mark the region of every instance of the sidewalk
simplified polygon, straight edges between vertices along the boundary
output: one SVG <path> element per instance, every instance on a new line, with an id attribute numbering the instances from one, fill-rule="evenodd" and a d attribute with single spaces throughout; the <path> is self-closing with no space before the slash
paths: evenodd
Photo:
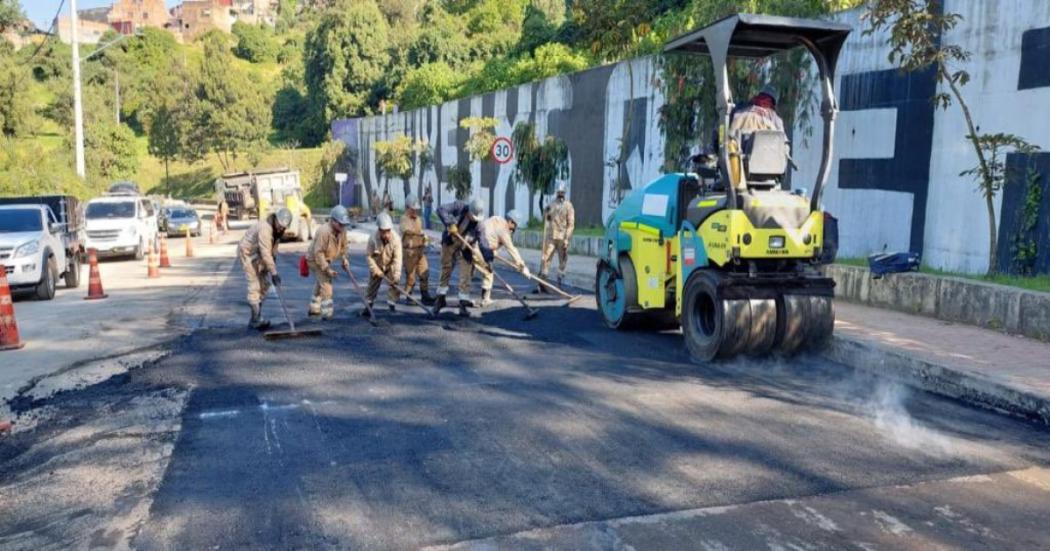
<path id="1" fill-rule="evenodd" d="M 838 300 L 835 304 L 836 316 L 835 339 L 822 355 L 835 361 L 897 379 L 916 388 L 988 408 L 1041 421 L 1050 425 L 1050 344 L 968 325 L 954 324 L 926 317 L 858 305 Z M 594 257 L 570 255 L 564 283 L 593 293 L 596 262 Z M 520 253 L 534 272 L 539 273 L 540 255 L 539 250 L 520 248 Z M 553 279 L 558 261 L 554 258 L 549 276 Z M 440 239 L 440 232 L 432 231 L 430 235 L 436 244 Z M 374 226 L 365 225 L 361 228 L 371 232 Z"/>

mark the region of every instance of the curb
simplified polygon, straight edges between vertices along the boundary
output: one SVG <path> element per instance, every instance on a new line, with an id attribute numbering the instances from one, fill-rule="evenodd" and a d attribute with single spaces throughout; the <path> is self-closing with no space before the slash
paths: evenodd
<path id="1" fill-rule="evenodd" d="M 983 377 L 919 359 L 871 343 L 836 335 L 821 355 L 826 359 L 878 375 L 887 376 L 914 388 L 998 412 L 1026 418 L 1050 426 L 1050 396 L 1042 396 L 1021 390 Z"/>

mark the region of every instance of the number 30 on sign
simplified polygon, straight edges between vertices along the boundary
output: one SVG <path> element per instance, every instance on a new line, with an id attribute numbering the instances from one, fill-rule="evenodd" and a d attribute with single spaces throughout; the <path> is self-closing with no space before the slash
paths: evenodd
<path id="1" fill-rule="evenodd" d="M 503 164 L 510 162 L 512 160 L 514 153 L 513 144 L 507 137 L 499 137 L 493 142 L 490 153 L 492 158 L 496 163 Z"/>

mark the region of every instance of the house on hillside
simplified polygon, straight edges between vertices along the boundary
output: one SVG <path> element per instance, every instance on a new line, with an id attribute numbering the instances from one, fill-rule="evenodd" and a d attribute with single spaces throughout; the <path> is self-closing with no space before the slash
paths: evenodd
<path id="1" fill-rule="evenodd" d="M 200 35 L 212 29 L 217 29 L 227 32 L 231 32 L 233 24 L 236 20 L 233 4 L 233 0 L 187 0 L 171 10 L 171 23 L 169 28 L 184 42 L 191 42 Z"/>
<path id="2" fill-rule="evenodd" d="M 169 23 L 169 15 L 164 0 L 116 0 L 108 12 L 107 21 L 114 29 L 123 34 L 131 34 L 144 27 L 164 28 Z"/>

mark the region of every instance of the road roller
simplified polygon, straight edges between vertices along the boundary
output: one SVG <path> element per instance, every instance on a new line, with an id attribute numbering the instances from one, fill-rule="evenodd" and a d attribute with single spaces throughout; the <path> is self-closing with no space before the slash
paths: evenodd
<path id="1" fill-rule="evenodd" d="M 667 42 L 664 54 L 707 55 L 714 66 L 718 127 L 706 156 L 690 172 L 666 174 L 629 193 L 607 220 L 595 278 L 597 307 L 606 325 L 615 329 L 681 330 L 691 357 L 700 363 L 737 355 L 790 354 L 826 343 L 834 330 L 833 280 L 823 275 L 819 266 L 828 260 L 827 222 L 821 199 L 830 168 L 837 103 L 833 89 L 835 64 L 851 27 L 836 22 L 738 13 Z M 794 168 L 787 134 L 780 130 L 731 131 L 735 106 L 728 80 L 727 61 L 736 58 L 760 59 L 796 48 L 805 48 L 814 58 L 820 92 L 823 127 L 821 163 L 811 193 L 788 184 L 788 171 Z"/>

